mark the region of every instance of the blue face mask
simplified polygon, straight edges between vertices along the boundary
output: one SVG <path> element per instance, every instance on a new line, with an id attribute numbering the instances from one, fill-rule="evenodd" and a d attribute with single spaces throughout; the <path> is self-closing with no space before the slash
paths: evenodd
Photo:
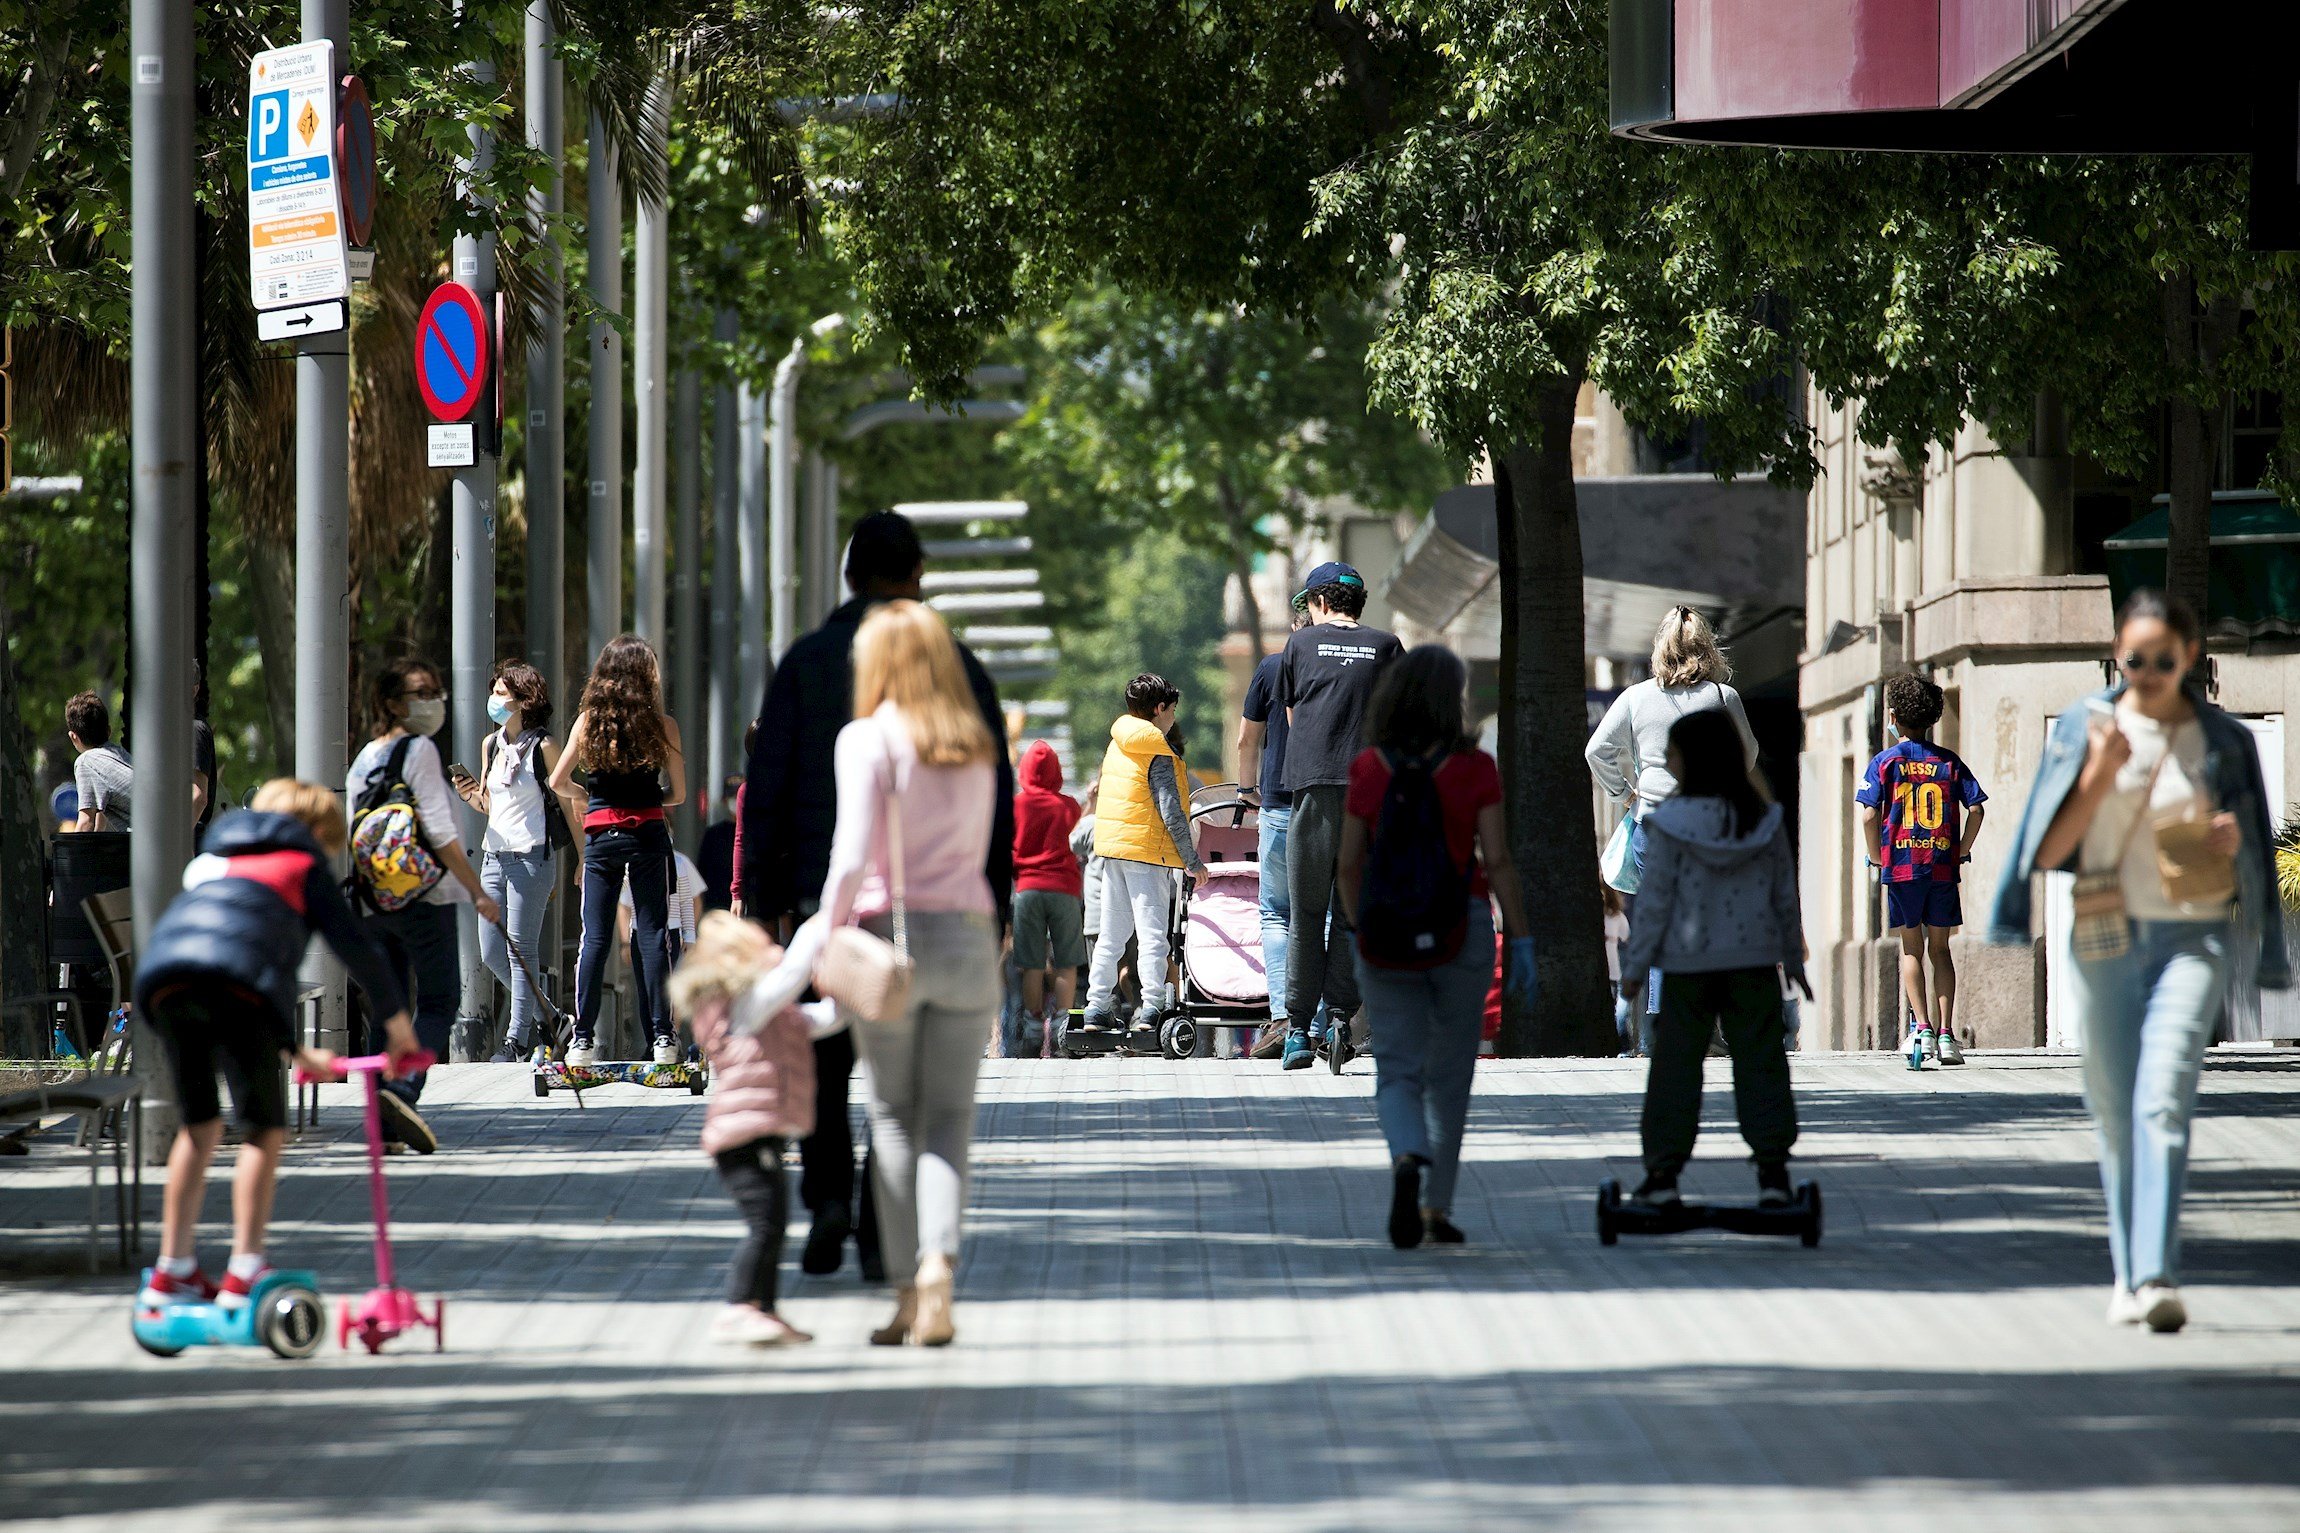
<path id="1" fill-rule="evenodd" d="M 514 712 L 512 705 L 500 699 L 490 698 L 487 707 L 488 717 L 499 726 L 507 723 Z"/>

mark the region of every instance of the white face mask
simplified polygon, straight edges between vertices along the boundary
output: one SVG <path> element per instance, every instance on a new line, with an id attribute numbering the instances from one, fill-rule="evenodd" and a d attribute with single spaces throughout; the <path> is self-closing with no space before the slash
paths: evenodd
<path id="1" fill-rule="evenodd" d="M 445 724 L 448 704 L 444 698 L 433 699 L 411 699 L 408 703 L 404 724 L 411 733 L 427 737 L 436 734 Z"/>

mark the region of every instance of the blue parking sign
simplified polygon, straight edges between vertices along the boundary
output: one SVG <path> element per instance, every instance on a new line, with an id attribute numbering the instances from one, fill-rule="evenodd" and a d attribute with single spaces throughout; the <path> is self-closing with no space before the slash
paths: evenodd
<path id="1" fill-rule="evenodd" d="M 289 153 L 288 90 L 279 90 L 257 94 L 251 97 L 249 121 L 249 160 L 252 165 L 286 157 Z"/>

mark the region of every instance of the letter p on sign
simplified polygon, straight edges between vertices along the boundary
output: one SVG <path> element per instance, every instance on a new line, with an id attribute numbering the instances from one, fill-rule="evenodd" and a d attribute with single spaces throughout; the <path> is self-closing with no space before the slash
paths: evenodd
<path id="1" fill-rule="evenodd" d="M 285 157 L 289 153 L 287 113 L 288 91 L 262 93 L 255 98 L 250 123 L 250 162 L 259 163 Z"/>

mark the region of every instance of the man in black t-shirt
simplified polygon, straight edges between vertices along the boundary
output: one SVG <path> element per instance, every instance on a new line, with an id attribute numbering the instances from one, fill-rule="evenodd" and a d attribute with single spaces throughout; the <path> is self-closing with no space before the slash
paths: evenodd
<path id="1" fill-rule="evenodd" d="M 1252 675 L 1243 701 L 1239 741 L 1241 782 L 1254 784 L 1258 810 L 1259 917 L 1262 959 L 1273 1028 L 1265 1047 L 1274 1054 L 1287 1028 L 1286 960 L 1290 915 L 1286 862 L 1292 800 L 1284 785 L 1283 771 L 1289 733 L 1286 709 L 1277 699 L 1277 678 L 1283 659 L 1282 650 L 1262 657 Z M 1297 607 L 1291 625 L 1296 631 L 1308 622 L 1307 615 Z M 1263 1043 L 1257 1043 L 1257 1057 L 1266 1057 Z M 1313 1034 L 1323 1025 L 1321 1019 L 1312 1022 Z"/>
<path id="2" fill-rule="evenodd" d="M 1305 1068 L 1315 1060 L 1308 1025 L 1323 1002 L 1335 1050 L 1342 1049 L 1359 1002 L 1353 964 L 1353 933 L 1333 892 L 1350 763 L 1362 747 L 1365 712 L 1381 671 L 1404 652 L 1398 638 L 1358 622 L 1368 596 L 1361 574 L 1348 564 L 1329 562 L 1313 569 L 1296 599 L 1312 622 L 1291 635 L 1280 658 L 1275 687 L 1289 724 L 1282 785 L 1293 796 L 1287 838 L 1287 891 L 1290 902 L 1285 1011 L 1290 1023 L 1285 1043 L 1284 1068 Z"/>

